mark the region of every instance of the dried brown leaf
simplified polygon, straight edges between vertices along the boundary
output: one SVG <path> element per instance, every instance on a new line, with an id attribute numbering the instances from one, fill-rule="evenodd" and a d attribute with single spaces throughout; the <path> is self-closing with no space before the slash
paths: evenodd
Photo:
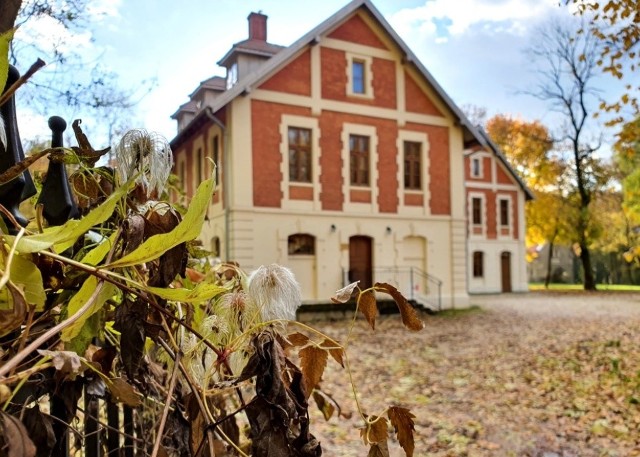
<path id="1" fill-rule="evenodd" d="M 297 332 L 287 336 L 287 338 L 288 342 L 295 346 L 299 347 L 304 346 L 309 343 L 309 338 L 305 335 L 301 333 Z"/>
<path id="2" fill-rule="evenodd" d="M 413 420 L 416 417 L 408 409 L 400 407 L 390 407 L 388 410 L 388 416 L 392 426 L 393 426 L 397 435 L 398 441 L 405 451 L 407 457 L 412 457 L 415 447 L 414 438 L 415 424 Z"/>
<path id="3" fill-rule="evenodd" d="M 109 383 L 109 389 L 114 400 L 121 402 L 130 407 L 139 407 L 142 403 L 141 398 L 134 388 L 122 378 L 114 378 Z"/>
<path id="4" fill-rule="evenodd" d="M 3 451 L 7 457 L 34 457 L 37 451 L 36 447 L 30 438 L 26 429 L 20 420 L 4 412 L 0 411 L 0 416 L 2 423 L 2 434 L 4 438 L 5 444 Z"/>
<path id="5" fill-rule="evenodd" d="M 355 282 L 350 284 L 341 289 L 339 289 L 331 299 L 335 303 L 345 303 L 350 300 L 354 291 L 358 285 L 359 280 Z"/>
<path id="6" fill-rule="evenodd" d="M 413 331 L 418 331 L 424 329 L 424 323 L 418 316 L 417 312 L 402 294 L 392 285 L 385 283 L 376 283 L 373 287 L 377 290 L 382 291 L 392 296 L 398 307 L 400 312 L 403 324 L 409 329 Z"/>
<path id="7" fill-rule="evenodd" d="M 63 374 L 68 376 L 71 379 L 75 379 L 75 377 L 83 371 L 81 358 L 74 351 L 60 351 L 38 350 L 41 355 L 51 357 L 54 367 Z"/>
<path id="8" fill-rule="evenodd" d="M 326 365 L 328 357 L 328 352 L 315 346 L 310 346 L 300 350 L 299 353 L 301 364 L 300 368 L 303 375 L 303 385 L 306 398 L 308 399 L 313 389 L 320 381 Z"/>
<path id="9" fill-rule="evenodd" d="M 368 290 L 359 294 L 357 304 L 358 309 L 361 311 L 372 329 L 375 329 L 375 322 L 378 315 L 378 311 L 377 307 L 376 298 L 374 292 L 370 290 Z"/>
<path id="10" fill-rule="evenodd" d="M 329 401 L 323 393 L 317 390 L 314 390 L 313 397 L 319 409 L 322 413 L 327 422 L 333 415 L 335 411 L 334 405 Z"/>
<path id="11" fill-rule="evenodd" d="M 334 342 L 326 338 L 320 345 L 320 346 L 328 351 L 337 363 L 341 365 L 344 369 L 344 358 L 343 360 L 344 353 L 344 349 L 338 345 Z"/>
<path id="12" fill-rule="evenodd" d="M 390 457 L 388 446 L 388 441 L 372 444 L 367 457 Z"/>
<path id="13" fill-rule="evenodd" d="M 366 426 L 360 429 L 361 436 L 365 444 L 365 445 L 377 443 L 386 442 L 388 435 L 387 426 L 387 422 L 386 418 L 382 417 L 371 416 L 371 422 L 368 422 Z"/>

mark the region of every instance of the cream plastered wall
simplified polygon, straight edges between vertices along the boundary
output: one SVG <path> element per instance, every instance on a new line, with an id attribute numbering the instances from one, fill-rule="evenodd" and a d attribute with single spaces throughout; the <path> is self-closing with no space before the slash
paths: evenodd
<path id="1" fill-rule="evenodd" d="M 480 278 L 473 278 L 473 273 L 471 267 L 469 270 L 469 293 L 498 293 L 502 292 L 501 263 L 501 254 L 508 251 L 511 255 L 511 283 L 513 292 L 524 292 L 528 291 L 528 285 L 526 271 L 526 261 L 524 254 L 523 243 L 516 240 L 506 241 L 484 240 L 469 240 L 469 246 L 468 259 L 469 265 L 473 265 L 473 252 L 481 250 L 484 254 L 484 276 Z"/>

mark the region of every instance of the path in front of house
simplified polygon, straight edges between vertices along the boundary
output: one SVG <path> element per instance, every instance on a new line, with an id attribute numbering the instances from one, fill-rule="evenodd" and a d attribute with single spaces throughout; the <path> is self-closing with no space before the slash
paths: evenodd
<path id="1" fill-rule="evenodd" d="M 427 328 L 415 334 L 404 330 L 397 315 L 381 317 L 373 333 L 362 319 L 357 320 L 348 353 L 363 412 L 369 415 L 379 415 L 388 404 L 406 406 L 415 414 L 416 439 L 414 456 L 533 456 L 547 457 L 640 455 L 640 299 L 640 294 L 624 293 L 577 294 L 573 293 L 530 293 L 471 297 L 471 304 L 479 306 L 479 310 L 424 317 Z M 335 397 L 347 418 L 324 420 L 312 404 L 312 432 L 321 440 L 325 455 L 349 457 L 367 455 L 358 431 L 361 424 L 355 403 L 350 399 L 350 386 L 345 371 L 330 359 L 324 376 L 323 389 Z M 340 341 L 344 341 L 350 324 L 346 321 L 316 322 L 315 326 Z M 390 456 L 405 455 L 393 438 L 390 443 Z"/>

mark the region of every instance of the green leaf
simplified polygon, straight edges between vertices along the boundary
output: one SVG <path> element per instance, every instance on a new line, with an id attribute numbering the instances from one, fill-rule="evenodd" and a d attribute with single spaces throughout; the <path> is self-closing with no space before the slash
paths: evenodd
<path id="1" fill-rule="evenodd" d="M 209 203 L 212 197 L 214 189 L 214 179 L 208 179 L 199 186 L 182 221 L 169 233 L 155 235 L 149 238 L 136 249 L 127 255 L 108 265 L 109 268 L 114 267 L 125 267 L 144 263 L 155 259 L 159 257 L 167 251 L 181 243 L 195 239 L 200 233 Z"/>
<path id="2" fill-rule="evenodd" d="M 12 281 L 17 285 L 23 289 L 26 302 L 30 305 L 35 305 L 35 311 L 43 311 L 46 299 L 41 272 L 32 261 L 18 255 L 14 256 L 10 268 L 10 276 Z"/>
<path id="3" fill-rule="evenodd" d="M 129 182 L 119 187 L 99 206 L 89 212 L 86 216 L 79 220 L 73 220 L 67 221 L 64 225 L 55 227 L 49 227 L 39 234 L 24 236 L 18 241 L 16 249 L 21 253 L 33 253 L 54 247 L 57 252 L 63 252 L 74 244 L 76 240 L 94 226 L 102 223 L 108 219 L 113 213 L 117 205 L 123 196 L 126 195 L 133 182 Z M 11 245 L 15 242 L 15 237 L 6 235 L 5 238 L 6 242 Z"/>
<path id="4" fill-rule="evenodd" d="M 0 35 L 0 93 L 2 92 L 5 86 L 8 77 L 9 61 L 8 57 L 9 53 L 9 45 L 13 37 L 15 29 L 11 29 Z"/>
<path id="5" fill-rule="evenodd" d="M 105 283 L 99 293 L 90 309 L 85 312 L 84 315 L 71 325 L 63 330 L 61 334 L 61 340 L 65 342 L 69 342 L 74 338 L 80 334 L 86 321 L 93 315 L 101 309 L 106 301 L 118 293 L 118 289 L 113 284 Z M 81 307 L 84 306 L 94 292 L 98 284 L 97 278 L 93 276 L 89 276 L 85 281 L 78 292 L 70 300 L 67 307 L 67 316 L 69 318 L 76 314 Z"/>
<path id="6" fill-rule="evenodd" d="M 82 259 L 82 263 L 94 266 L 101 262 L 111 249 L 116 238 L 117 232 L 113 232 L 110 238 L 106 239 L 106 238 L 101 241 L 100 244 L 86 254 Z"/>
<path id="7" fill-rule="evenodd" d="M 148 291 L 160 297 L 168 300 L 189 303 L 196 303 L 206 301 L 227 290 L 223 287 L 218 286 L 210 283 L 198 283 L 194 289 L 180 288 L 169 288 L 149 287 Z"/>
<path id="8" fill-rule="evenodd" d="M 101 335 L 103 328 L 103 318 L 102 313 L 98 312 L 90 316 L 85 320 L 83 325 L 78 334 L 69 341 L 65 342 L 65 350 L 72 351 L 82 356 L 91 343 L 93 338 Z"/>

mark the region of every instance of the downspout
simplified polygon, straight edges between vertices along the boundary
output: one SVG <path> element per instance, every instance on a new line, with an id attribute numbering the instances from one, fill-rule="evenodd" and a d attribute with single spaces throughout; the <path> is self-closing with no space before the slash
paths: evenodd
<path id="1" fill-rule="evenodd" d="M 230 250 L 229 235 L 230 219 L 229 214 L 230 210 L 229 205 L 229 197 L 230 179 L 228 179 L 228 175 L 230 164 L 228 161 L 228 133 L 226 127 L 219 118 L 214 115 L 211 109 L 208 106 L 205 110 L 206 116 L 218 126 L 219 126 L 222 131 L 223 142 L 222 155 L 222 182 L 218 184 L 222 190 L 223 194 L 224 220 L 224 230 L 225 262 L 230 261 Z M 229 186 L 224 184 L 229 183 Z"/>

